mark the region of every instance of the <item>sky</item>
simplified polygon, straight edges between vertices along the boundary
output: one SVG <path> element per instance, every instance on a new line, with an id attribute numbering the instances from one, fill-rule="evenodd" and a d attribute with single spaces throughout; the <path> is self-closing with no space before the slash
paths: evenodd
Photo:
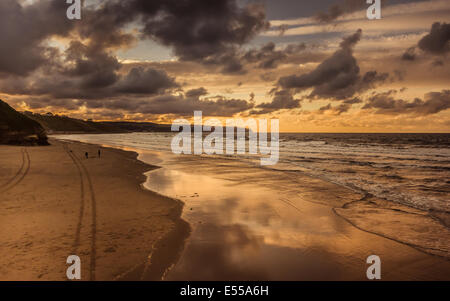
<path id="1" fill-rule="evenodd" d="M 263 0 L 259 1 L 247 0 L 84 0 L 80 20 L 69 20 L 66 16 L 67 4 L 61 0 L 1 0 L 0 5 L 0 98 L 19 110 L 40 113 L 50 112 L 77 118 L 99 120 L 125 120 L 170 123 L 177 118 L 192 119 L 194 110 L 202 110 L 204 118 L 279 118 L 282 132 L 450 132 L 450 0 L 409 1 L 405 0 L 382 0 L 381 19 L 368 20 L 366 13 L 369 4 L 364 0 Z"/>

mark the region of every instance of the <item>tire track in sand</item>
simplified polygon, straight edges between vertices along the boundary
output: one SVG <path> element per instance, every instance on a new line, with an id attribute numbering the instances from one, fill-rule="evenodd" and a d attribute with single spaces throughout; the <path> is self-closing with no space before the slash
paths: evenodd
<path id="1" fill-rule="evenodd" d="M 22 151 L 22 164 L 20 168 L 16 174 L 9 180 L 4 184 L 1 187 L 0 191 L 3 193 L 8 191 L 13 188 L 21 182 L 29 172 L 31 163 L 29 154 L 27 150 L 28 149 L 23 148 Z"/>
<path id="2" fill-rule="evenodd" d="M 67 144 L 64 144 L 63 147 L 73 162 L 76 167 L 78 171 L 80 182 L 80 207 L 77 225 L 75 234 L 75 238 L 73 246 L 73 251 L 71 252 L 75 255 L 80 244 L 80 238 L 82 225 L 82 221 L 84 214 L 85 201 L 84 182 L 82 170 L 78 163 L 69 149 L 68 150 Z"/>
<path id="3" fill-rule="evenodd" d="M 86 196 L 84 187 L 86 182 L 89 191 L 91 210 L 91 229 L 90 252 L 90 270 L 89 272 L 91 281 L 95 280 L 96 260 L 96 248 L 97 216 L 96 199 L 94 190 L 90 175 L 82 161 L 72 152 L 68 149 L 67 144 L 64 144 L 64 148 L 76 166 L 79 174 L 80 180 L 80 192 L 81 202 L 80 207 L 79 220 L 77 226 L 74 245 L 74 250 L 76 251 L 80 245 L 81 237 L 82 222 L 85 211 L 85 206 Z"/>
<path id="4" fill-rule="evenodd" d="M 9 184 L 17 177 L 18 177 L 25 165 L 25 155 L 24 150 L 25 149 L 21 148 L 22 162 L 20 167 L 16 174 L 12 177 L 6 182 L 4 184 L 0 185 L 0 188 L 6 187 Z"/>

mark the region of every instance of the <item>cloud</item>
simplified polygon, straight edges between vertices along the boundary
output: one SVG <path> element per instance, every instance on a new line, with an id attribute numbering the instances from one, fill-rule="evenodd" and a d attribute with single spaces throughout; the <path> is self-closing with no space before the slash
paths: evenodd
<path id="1" fill-rule="evenodd" d="M 107 87 L 115 83 L 118 79 L 117 71 L 121 68 L 121 66 L 116 57 L 112 55 L 102 48 L 98 48 L 91 44 L 86 45 L 78 41 L 71 41 L 70 46 L 65 50 L 65 61 L 59 65 L 59 70 L 52 70 L 55 75 L 60 72 L 63 75 L 75 78 L 79 78 L 80 82 L 80 88 L 93 89 Z"/>
<path id="2" fill-rule="evenodd" d="M 362 109 L 375 109 L 375 113 L 380 114 L 405 114 L 428 115 L 435 114 L 450 108 L 450 90 L 443 90 L 440 92 L 430 92 L 425 95 L 424 100 L 417 98 L 410 102 L 403 99 L 395 99 L 392 95 L 392 91 L 377 94 L 369 98 L 367 103 L 363 107 Z"/>
<path id="3" fill-rule="evenodd" d="M 240 60 L 242 52 L 239 48 L 268 26 L 263 6 L 254 4 L 239 6 L 236 0 L 220 0 L 214 1 L 198 0 L 174 1 L 114 0 L 84 8 L 82 22 L 69 21 L 66 17 L 67 4 L 58 0 L 45 0 L 21 6 L 18 0 L 5 0 L 0 3 L 0 34 L 10 42 L 0 47 L 0 90 L 18 99 L 32 109 L 95 110 L 111 114 L 111 110 L 117 110 L 123 113 L 150 114 L 192 114 L 193 110 L 202 110 L 207 115 L 230 116 L 253 108 L 254 102 L 235 98 L 226 98 L 221 96 L 207 97 L 208 92 L 203 88 L 189 90 L 185 94 L 173 95 L 174 90 L 180 90 L 180 84 L 164 70 L 142 66 L 129 67 L 120 62 L 115 54 L 116 50 L 127 48 L 138 39 L 150 38 L 170 47 L 181 61 L 195 61 L 206 65 L 215 64 L 223 66 L 223 72 L 240 72 L 242 68 Z M 55 35 L 69 39 L 66 49 L 44 46 Z M 131 26 L 138 26 L 131 30 Z"/>
<path id="4" fill-rule="evenodd" d="M 227 98 L 219 95 L 207 97 L 207 90 L 202 88 L 188 90 L 185 94 L 181 93 L 177 95 L 169 93 L 165 94 L 158 94 L 151 96 L 139 93 L 129 94 L 117 94 L 111 93 L 109 97 L 102 98 L 97 97 L 81 99 L 67 98 L 55 98 L 51 96 L 44 95 L 21 97 L 12 100 L 11 102 L 17 105 L 24 105 L 31 110 L 48 111 L 78 111 L 82 109 L 90 114 L 94 112 L 96 117 L 109 116 L 114 112 L 122 115 L 137 114 L 144 116 L 171 114 L 181 116 L 191 116 L 195 110 L 201 110 L 205 116 L 230 116 L 250 110 L 254 107 L 254 101 L 234 98 Z M 140 73 L 144 74 L 153 74 L 153 72 L 147 72 L 141 69 Z M 133 92 L 136 92 L 136 87 L 132 86 Z"/>
<path id="5" fill-rule="evenodd" d="M 40 74 L 33 77 L 23 78 L 19 78 L 13 77 L 0 81 L 0 90 L 5 93 L 17 95 L 42 96 L 51 97 L 57 99 L 101 99 L 117 97 L 125 97 L 130 95 L 147 96 L 162 94 L 180 87 L 174 78 L 170 77 L 165 71 L 148 67 L 134 67 L 127 73 L 122 75 L 118 71 L 121 66 L 114 58 L 104 54 L 99 54 L 100 58 L 97 57 L 94 61 L 87 59 L 71 61 L 70 68 L 63 69 L 58 72 L 47 74 Z"/>
<path id="6" fill-rule="evenodd" d="M 343 9 L 344 14 L 333 20 L 333 18 L 327 18 L 321 22 L 315 17 L 304 16 L 304 17 L 292 19 L 271 20 L 271 29 L 262 33 L 262 35 L 271 36 L 275 37 L 279 36 L 279 26 L 285 24 L 289 26 L 284 33 L 284 37 L 293 36 L 297 37 L 302 36 L 306 39 L 312 35 L 321 35 L 325 32 L 330 33 L 346 33 L 355 28 L 361 28 L 366 36 L 376 38 L 382 36 L 386 37 L 406 33 L 421 33 L 426 30 L 428 30 L 431 23 L 437 20 L 448 20 L 450 5 L 449 0 L 429 0 L 425 1 L 421 0 L 407 1 L 402 0 L 386 1 L 382 1 L 382 19 L 377 21 L 368 20 L 366 16 L 366 11 L 369 6 L 366 1 L 355 0 L 362 9 L 347 12 Z M 334 1 L 342 3 L 343 1 Z"/>
<path id="7" fill-rule="evenodd" d="M 282 62 L 290 60 L 297 54 L 298 54 L 307 48 L 304 43 L 294 44 L 290 44 L 281 49 L 277 50 L 274 42 L 269 42 L 259 48 L 255 48 L 245 51 L 243 51 L 237 48 L 233 48 L 226 52 L 209 57 L 204 60 L 203 63 L 209 65 L 219 65 L 223 67 L 221 72 L 231 74 L 245 74 L 247 70 L 248 65 L 256 64 L 256 68 L 267 69 L 274 69 Z"/>
<path id="8" fill-rule="evenodd" d="M 169 1 L 172 5 L 164 4 L 162 11 L 165 15 L 161 18 L 147 21 L 145 25 L 144 33 L 159 40 L 166 45 L 173 46 L 176 54 L 182 59 L 202 59 L 208 56 L 226 52 L 231 47 L 237 45 L 241 45 L 247 42 L 262 30 L 267 29 L 269 24 L 265 19 L 265 13 L 262 6 L 255 4 L 240 8 L 234 0 L 221 0 L 213 1 L 205 0 L 175 1 Z"/>
<path id="9" fill-rule="evenodd" d="M 58 110 L 63 109 L 61 110 L 71 111 L 79 109 L 80 105 L 82 104 L 80 101 L 71 99 L 57 99 L 50 97 L 38 97 L 30 96 L 24 101 L 29 108 L 29 109 L 33 110 L 50 108 Z"/>
<path id="10" fill-rule="evenodd" d="M 260 114 L 268 113 L 283 109 L 301 108 L 300 99 L 294 99 L 294 94 L 306 89 L 313 88 L 312 92 L 306 97 L 310 99 L 321 98 L 327 98 L 339 100 L 344 100 L 344 104 L 332 109 L 339 114 L 350 110 L 352 104 L 361 102 L 360 98 L 352 97 L 358 92 L 365 91 L 374 87 L 377 83 L 384 82 L 388 77 L 387 73 L 380 74 L 375 71 L 368 71 L 361 77 L 360 70 L 356 60 L 353 55 L 353 48 L 361 39 L 362 31 L 358 30 L 354 34 L 344 37 L 340 44 L 340 49 L 326 59 L 313 70 L 308 73 L 300 75 L 292 75 L 281 77 L 278 81 L 277 86 L 272 92 L 274 96 L 271 102 L 259 104 L 251 113 Z M 274 48 L 268 47 L 269 51 Z M 327 109 L 325 106 L 322 111 Z"/>
<path id="11" fill-rule="evenodd" d="M 174 79 L 168 76 L 166 72 L 151 68 L 147 68 L 137 67 L 131 69 L 128 74 L 124 77 L 115 85 L 114 90 L 120 93 L 135 94 L 159 94 L 164 93 L 168 89 L 174 88 L 178 87 Z"/>
<path id="12" fill-rule="evenodd" d="M 193 97 L 197 98 L 201 96 L 204 96 L 208 94 L 208 91 L 203 87 L 199 87 L 201 88 L 193 89 L 189 90 L 185 93 L 186 97 Z"/>
<path id="13" fill-rule="evenodd" d="M 18 0 L 3 0 L 0 4 L 0 34 L 3 42 L 0 51 L 0 73 L 22 75 L 26 75 L 40 67 L 53 63 L 52 47 L 45 46 L 47 39 L 56 36 L 68 38 L 74 41 L 80 38 L 83 44 L 88 45 L 91 52 L 108 54 L 108 50 L 130 47 L 137 39 L 149 38 L 169 47 L 181 60 L 194 61 L 207 64 L 212 62 L 224 65 L 224 72 L 236 72 L 240 70 L 239 62 L 233 58 L 240 47 L 262 31 L 268 29 L 270 25 L 266 19 L 264 6 L 257 4 L 238 5 L 238 0 L 187 0 L 183 1 L 171 0 L 131 0 L 126 1 L 112 0 L 96 5 L 87 6 L 83 10 L 83 18 L 81 22 L 70 21 L 66 17 L 67 4 L 60 0 L 44 0 L 25 5 Z M 138 32 L 130 30 L 130 25 L 137 27 Z M 111 74 L 104 76 L 112 80 Z"/>
<path id="14" fill-rule="evenodd" d="M 174 114 L 180 116 L 191 116 L 195 110 L 201 110 L 205 116 L 232 116 L 250 109 L 253 107 L 253 103 L 241 99 L 227 98 L 220 96 L 211 97 L 200 99 L 196 96 L 189 96 L 168 94 L 166 95 L 160 95 L 144 99 L 140 98 L 136 99 L 116 99 L 103 101 L 91 100 L 84 101 L 84 105 L 89 108 L 120 109 L 127 113 L 154 114 Z"/>
<path id="15" fill-rule="evenodd" d="M 364 91 L 371 88 L 376 84 L 384 81 L 389 77 L 387 73 L 378 74 L 376 71 L 370 71 L 361 76 L 358 64 L 353 54 L 353 47 L 361 40 L 362 31 L 358 30 L 353 34 L 344 38 L 340 44 L 340 49 L 327 58 L 312 71 L 308 73 L 300 75 L 293 75 L 282 77 L 278 80 L 278 85 L 284 89 L 294 89 L 299 91 L 310 88 L 314 88 L 308 98 L 315 98 L 320 97 L 324 98 L 343 99 L 353 96 L 355 93 Z"/>
<path id="16" fill-rule="evenodd" d="M 244 61 L 252 63 L 258 63 L 258 67 L 264 69 L 270 69 L 277 68 L 278 64 L 288 59 L 289 56 L 300 52 L 307 48 L 304 43 L 294 44 L 290 44 L 283 49 L 279 50 L 276 50 L 276 46 L 274 42 L 269 42 L 261 47 L 260 49 L 252 49 L 247 51 L 242 57 Z"/>
<path id="17" fill-rule="evenodd" d="M 410 47 L 404 52 L 402 56 L 402 60 L 409 61 L 414 61 L 416 59 L 415 48 L 416 47 Z"/>
<path id="18" fill-rule="evenodd" d="M 352 105 L 348 103 L 342 103 L 333 107 L 330 103 L 325 106 L 323 106 L 318 109 L 318 113 L 321 114 L 322 114 L 327 111 L 332 113 L 335 115 L 339 115 L 346 112 L 350 109 Z"/>
<path id="19" fill-rule="evenodd" d="M 313 87 L 316 87 L 313 93 L 317 95 L 322 93 L 321 91 L 331 90 L 334 87 L 338 88 L 339 86 L 345 88 L 357 81 L 359 70 L 356 60 L 353 56 L 351 47 L 361 38 L 361 31 L 359 30 L 354 34 L 345 38 L 341 43 L 341 48 L 330 57 L 325 60 L 315 69 L 309 73 L 303 74 L 298 76 L 294 75 L 286 76 L 279 79 L 278 83 L 282 88 L 293 89 L 291 88 L 301 89 Z"/>
<path id="20" fill-rule="evenodd" d="M 239 74 L 245 72 L 239 58 L 239 48 L 253 38 L 262 31 L 268 29 L 270 25 L 266 18 L 264 6 L 253 3 L 242 6 L 235 0 L 187 0 L 183 1 L 171 0 L 155 0 L 150 3 L 146 0 L 131 0 L 127 1 L 110 1 L 100 9 L 91 14 L 91 22 L 87 25 L 86 36 L 92 36 L 88 29 L 95 28 L 116 28 L 113 41 L 123 40 L 124 35 L 119 29 L 132 22 L 138 22 L 140 26 L 141 37 L 151 39 L 171 48 L 176 56 L 181 60 L 198 62 L 203 64 L 221 66 L 223 73 Z M 112 35 L 100 35 L 108 37 Z"/>
<path id="21" fill-rule="evenodd" d="M 324 23 L 328 23 L 336 20 L 345 14 L 353 12 L 358 10 L 364 8 L 366 4 L 365 1 L 355 0 L 346 0 L 341 2 L 338 4 L 334 4 L 329 6 L 327 11 L 317 13 L 314 17 L 318 22 Z"/>
<path id="22" fill-rule="evenodd" d="M 235 48 L 231 48 L 225 52 L 216 54 L 208 57 L 200 62 L 206 65 L 220 66 L 222 67 L 221 72 L 227 74 L 243 74 L 247 72 L 244 68 L 244 66 L 241 61 L 239 51 Z"/>
<path id="23" fill-rule="evenodd" d="M 301 107 L 300 99 L 295 99 L 290 91 L 286 90 L 281 90 L 277 91 L 274 91 L 274 96 L 271 102 L 263 103 L 256 106 L 256 110 L 252 110 L 250 114 L 264 114 L 269 113 L 283 109 L 292 109 Z"/>
<path id="24" fill-rule="evenodd" d="M 435 60 L 432 62 L 432 66 L 435 67 L 439 67 L 444 66 L 444 62 L 443 61 L 438 59 L 439 60 Z"/>
<path id="25" fill-rule="evenodd" d="M 115 1 L 106 5 L 93 16 L 107 19 L 105 23 L 112 24 L 117 23 L 121 26 L 131 21 L 139 21 L 142 25 L 142 34 L 163 44 L 172 48 L 175 54 L 182 60 L 203 62 L 209 58 L 214 60 L 216 56 L 221 56 L 248 42 L 260 32 L 269 28 L 269 24 L 266 18 L 264 7 L 259 4 L 249 4 L 245 6 L 239 6 L 236 0 L 187 0 L 183 1 L 173 0 L 155 0 L 150 2 L 146 0 L 132 0 L 128 1 Z M 120 14 L 111 21 L 107 18 L 111 13 Z"/>
<path id="26" fill-rule="evenodd" d="M 450 24 L 437 22 L 432 25 L 430 32 L 425 36 L 418 42 L 418 47 L 422 50 L 433 54 L 437 54 L 437 55 L 446 53 L 450 51 Z"/>
<path id="27" fill-rule="evenodd" d="M 65 36 L 72 28 L 74 23 L 69 21 L 66 17 L 66 12 L 67 6 L 64 1 L 50 0 L 37 1 L 31 5 L 23 7 L 15 0 L 2 0 L 0 3 L 0 36 L 2 40 L 0 48 L 0 74 L 26 75 L 40 67 L 52 63 L 52 56 L 54 48 L 44 45 L 42 42 L 51 36 Z"/>
<path id="28" fill-rule="evenodd" d="M 422 53 L 428 53 L 434 55 L 444 55 L 450 51 L 450 24 L 436 22 L 432 24 L 432 25 L 429 33 L 422 37 L 417 44 L 417 46 L 410 47 L 402 55 L 401 59 L 407 61 L 415 61 L 417 57 L 416 51 L 416 47 L 422 51 Z M 442 66 L 443 62 L 440 60 L 436 60 L 431 64 L 434 66 Z M 437 64 L 436 62 L 441 62 Z"/>
<path id="29" fill-rule="evenodd" d="M 344 102 L 342 103 L 349 104 L 355 104 L 360 103 L 363 101 L 359 98 L 351 98 L 353 99 L 348 99 L 344 100 Z"/>

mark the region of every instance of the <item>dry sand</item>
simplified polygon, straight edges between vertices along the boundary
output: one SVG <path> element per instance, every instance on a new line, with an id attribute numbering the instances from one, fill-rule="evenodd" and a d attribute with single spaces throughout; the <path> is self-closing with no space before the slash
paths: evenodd
<path id="1" fill-rule="evenodd" d="M 182 203 L 143 189 L 141 183 L 146 180 L 142 172 L 155 168 L 136 160 L 137 154 L 109 148 L 101 148 L 101 158 L 97 156 L 98 146 L 72 142 L 52 141 L 52 146 L 37 147 L 0 146 L 0 280 L 66 280 L 67 256 L 74 254 L 81 258 L 82 280 L 122 280 L 159 279 L 164 270 L 177 258 L 190 228 L 180 218 Z M 89 159 L 85 159 L 85 152 L 89 152 Z"/>

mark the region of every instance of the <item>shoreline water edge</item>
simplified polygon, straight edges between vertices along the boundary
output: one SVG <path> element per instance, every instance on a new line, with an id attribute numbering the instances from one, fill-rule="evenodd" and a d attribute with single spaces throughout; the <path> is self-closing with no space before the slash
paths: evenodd
<path id="1" fill-rule="evenodd" d="M 442 259 L 445 263 L 440 272 L 434 273 L 435 279 L 448 279 L 450 275 L 449 253 L 450 247 L 448 243 L 449 233 L 445 215 L 440 219 L 434 215 L 411 207 L 386 201 L 369 194 L 359 194 L 344 187 L 345 192 L 339 191 L 336 198 L 324 199 L 308 190 L 301 199 L 311 203 L 318 202 L 321 206 L 326 205 L 335 217 L 354 228 L 375 236 L 382 240 L 389 240 L 414 249 L 425 254 L 425 257 L 433 254 L 439 263 Z M 196 240 L 203 241 L 210 239 L 202 234 L 201 228 L 206 226 L 210 221 L 206 216 L 212 212 L 200 212 L 201 218 L 196 217 L 192 210 L 197 210 L 204 206 L 197 192 L 188 197 L 172 192 L 165 191 L 162 187 L 167 186 L 169 190 L 176 190 L 173 185 L 161 184 L 161 174 L 166 182 L 168 175 L 173 171 L 177 174 L 174 178 L 178 182 L 187 182 L 186 187 L 193 183 L 190 179 L 195 176 L 179 178 L 184 169 L 200 168 L 198 177 L 212 174 L 209 166 L 202 169 L 200 161 L 193 160 L 193 164 L 184 162 L 185 166 L 180 168 L 179 160 L 175 164 L 173 159 L 166 159 L 165 167 L 146 173 L 148 179 L 144 187 L 175 199 L 179 199 L 186 204 L 182 216 L 193 228 L 193 234 L 188 239 L 181 260 L 174 269 L 174 272 L 169 272 L 164 279 L 173 280 L 183 280 L 188 274 L 189 266 L 194 257 L 198 255 L 189 250 L 198 247 L 194 245 Z M 232 279 L 299 279 L 312 279 L 306 274 L 284 276 L 277 278 L 259 271 L 254 274 L 246 275 L 242 278 L 237 274 L 231 273 L 217 276 L 216 280 Z M 230 170 L 223 172 L 215 164 L 214 173 L 225 179 L 230 180 Z M 153 154 L 151 160 L 141 154 L 138 159 L 151 164 L 158 165 L 157 155 Z M 321 179 L 315 179 L 309 175 L 303 175 L 299 178 L 310 177 L 305 182 L 307 187 L 309 180 L 314 186 L 321 185 Z M 362 279 L 350 270 L 349 277 L 340 275 L 329 279 Z M 300 207 L 292 197 L 284 203 L 297 211 Z M 404 258 L 400 261 L 400 257 L 391 260 L 394 267 L 398 262 L 409 262 Z M 205 279 L 200 272 L 198 277 L 193 276 L 193 280 L 205 280 Z M 230 184 L 212 182 L 207 184 L 226 186 Z M 192 156 L 182 156 L 181 161 L 189 161 Z M 191 202 L 189 197 L 197 198 L 199 203 Z M 225 240 L 217 243 L 222 246 L 229 244 Z M 108 146 L 129 149 L 135 149 L 122 146 L 110 145 Z M 335 192 L 336 187 L 330 186 L 331 195 Z M 202 191 L 201 194 L 211 198 L 207 191 Z M 257 170 L 255 178 L 268 176 L 259 174 Z M 430 270 L 423 272 L 424 276 L 432 272 Z M 238 221 L 232 221 L 231 225 L 240 223 Z M 412 278 L 402 273 L 405 279 Z M 403 279 L 397 275 L 392 279 Z M 223 160 L 216 158 L 207 158 L 211 160 Z M 223 162 L 218 162 L 218 166 L 226 164 Z M 242 168 L 232 171 L 238 173 Z M 231 254 L 237 250 L 228 250 Z M 436 261 L 432 259 L 433 265 L 436 265 Z M 351 246 L 354 242 L 346 242 Z M 293 176 L 300 176 L 295 172 Z M 249 270 L 256 269 L 252 266 Z M 172 166 L 178 166 L 173 170 Z M 231 179 L 232 183 L 237 179 Z M 410 256 L 414 258 L 417 254 Z M 200 183 L 196 182 L 192 186 Z M 295 248 L 299 246 L 289 246 Z M 160 184 L 151 184 L 155 182 Z M 413 270 L 417 270 L 416 266 Z M 417 279 L 421 279 L 420 275 Z"/>
<path id="2" fill-rule="evenodd" d="M 128 145 L 119 145 L 101 139 L 97 143 L 65 135 L 51 138 L 52 146 L 28 148 L 19 147 L 5 147 L 2 151 L 12 157 L 10 148 L 19 156 L 22 149 L 28 149 L 32 168 L 25 178 L 41 176 L 42 181 L 49 181 L 45 170 L 55 165 L 54 178 L 65 179 L 61 195 L 55 196 L 52 205 L 43 196 L 56 189 L 58 182 L 42 191 L 42 202 L 38 192 L 30 193 L 31 186 L 24 180 L 20 192 L 10 191 L 4 194 L 2 204 L 7 210 L 2 223 L 2 228 L 14 227 L 24 210 L 33 223 L 43 223 L 42 217 L 52 218 L 60 229 L 51 231 L 53 236 L 44 243 L 41 237 L 49 232 L 34 230 L 32 224 L 0 234 L 10 252 L 2 260 L 6 263 L 0 271 L 1 279 L 64 280 L 65 261 L 54 263 L 71 250 L 79 252 L 85 265 L 83 269 L 83 280 L 365 280 L 366 257 L 373 254 L 381 256 L 385 280 L 450 280 L 450 232 L 446 221 L 447 217 L 381 199 L 370 194 L 364 194 L 299 171 L 274 170 L 225 158 L 193 156 L 174 156 L 163 150 L 151 150 Z M 65 174 L 57 175 L 56 162 L 59 156 L 65 156 L 63 170 L 72 162 L 71 172 L 79 172 L 81 183 L 77 184 Z M 76 218 L 73 202 L 79 192 L 67 188 L 81 184 L 81 193 L 85 203 L 84 212 Z M 32 259 L 24 253 L 40 254 L 43 258 L 29 267 L 25 262 Z M 81 158 L 86 150 L 90 154 L 96 154 L 101 149 L 101 158 Z M 39 200 L 40 206 L 29 207 L 30 198 Z M 75 243 L 71 242 L 71 232 L 77 232 Z M 17 197 L 26 209 L 14 204 Z M 44 216 L 42 212 L 43 207 L 52 209 Z M 60 221 L 71 213 L 72 217 L 65 222 Z M 56 256 L 45 255 L 51 249 Z M 47 230 L 53 227 L 46 221 Z M 96 209 L 96 220 L 92 217 Z"/>

